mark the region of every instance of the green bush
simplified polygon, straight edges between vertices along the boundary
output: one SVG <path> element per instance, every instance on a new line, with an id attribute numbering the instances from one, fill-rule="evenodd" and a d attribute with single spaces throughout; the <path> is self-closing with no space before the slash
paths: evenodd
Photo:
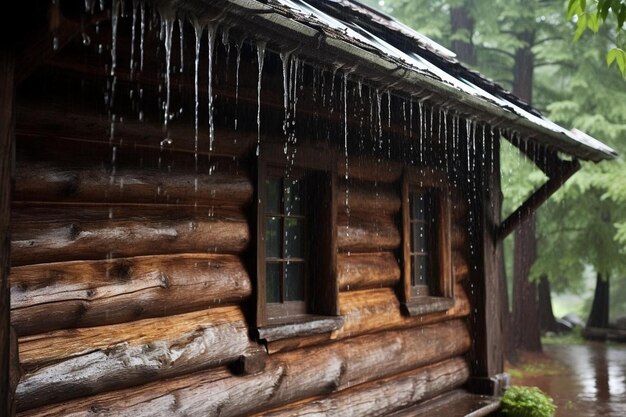
<path id="1" fill-rule="evenodd" d="M 502 410 L 505 415 L 511 417 L 553 417 L 555 413 L 556 407 L 552 398 L 536 387 L 516 386 L 512 386 L 506 390 L 502 400 Z"/>

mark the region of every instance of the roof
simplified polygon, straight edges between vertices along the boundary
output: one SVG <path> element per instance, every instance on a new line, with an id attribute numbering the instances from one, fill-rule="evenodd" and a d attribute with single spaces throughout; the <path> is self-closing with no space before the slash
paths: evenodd
<path id="1" fill-rule="evenodd" d="M 577 130 L 568 130 L 547 119 L 540 112 L 492 81 L 462 65 L 449 50 L 390 17 L 353 0 L 219 0 L 227 14 L 246 20 L 247 30 L 259 36 L 277 39 L 298 49 L 298 53 L 387 85 L 395 90 L 407 92 L 418 99 L 426 97 L 442 106 L 448 106 L 491 124 L 515 130 L 523 136 L 580 159 L 596 161 L 615 158 L 617 154 L 613 149 L 594 138 Z M 207 10 L 206 0 L 179 0 L 178 6 L 195 14 Z"/>

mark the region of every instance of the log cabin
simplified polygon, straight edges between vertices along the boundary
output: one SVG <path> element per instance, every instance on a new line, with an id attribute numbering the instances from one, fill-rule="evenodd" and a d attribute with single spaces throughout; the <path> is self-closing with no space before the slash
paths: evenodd
<path id="1" fill-rule="evenodd" d="M 579 160 L 599 161 L 614 158 L 616 152 L 588 135 L 557 126 L 521 100 L 456 60 L 453 53 L 396 21 L 353 0 L 127 0 L 28 0 L 12 6 L 20 27 L 1 42 L 0 59 L 1 248 L 0 414 L 24 416 L 379 416 L 486 415 L 495 411 L 507 378 L 503 373 L 501 303 L 501 240 L 580 168 Z M 509 141 L 549 178 L 514 214 L 502 220 L 499 158 L 501 141 Z"/>

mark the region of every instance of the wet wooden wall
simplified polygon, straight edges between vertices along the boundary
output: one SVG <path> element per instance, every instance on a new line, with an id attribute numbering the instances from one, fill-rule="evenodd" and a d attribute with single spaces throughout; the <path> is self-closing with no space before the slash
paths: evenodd
<path id="1" fill-rule="evenodd" d="M 399 226 L 401 165 L 356 157 L 349 159 L 349 216 L 345 206 L 344 159 L 338 163 L 337 281 L 343 326 L 332 333 L 261 343 L 254 339 L 251 311 L 255 281 L 246 257 L 255 244 L 252 238 L 255 173 L 253 167 L 256 130 L 217 129 L 215 151 L 209 154 L 203 141 L 196 166 L 193 125 L 172 129 L 173 143 L 163 145 L 161 124 L 155 120 L 118 122 L 111 137 L 111 116 L 103 113 L 93 96 L 85 99 L 76 95 L 87 88 L 70 61 L 59 60 L 25 82 L 18 94 L 15 189 L 11 207 L 11 321 L 18 335 L 19 363 L 22 373 L 17 390 L 17 408 L 20 416 L 202 415 L 239 416 L 255 414 L 288 416 L 319 412 L 331 415 L 384 415 L 463 385 L 471 372 L 465 356 L 473 342 L 465 320 L 472 310 L 466 291 L 470 277 L 466 203 L 461 190 L 453 190 L 452 249 L 455 300 L 452 310 L 415 317 L 403 316 L 396 288 L 400 279 L 398 252 L 402 240 Z M 246 358 L 253 358 L 257 366 L 246 367 Z"/>

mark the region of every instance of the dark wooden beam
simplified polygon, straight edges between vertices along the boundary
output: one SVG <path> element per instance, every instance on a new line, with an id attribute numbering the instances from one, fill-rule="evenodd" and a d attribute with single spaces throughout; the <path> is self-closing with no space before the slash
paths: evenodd
<path id="1" fill-rule="evenodd" d="M 10 249 L 10 211 L 14 146 L 14 87 L 15 53 L 9 48 L 3 45 L 0 49 L 0 415 L 12 416 L 14 412 L 13 407 L 14 388 L 11 383 L 10 372 L 10 345 L 11 339 L 10 316 L 9 281 Z"/>
<path id="2" fill-rule="evenodd" d="M 503 285 L 503 278 L 500 273 L 503 260 L 501 243 L 496 239 L 495 230 L 500 223 L 501 199 L 500 169 L 499 165 L 500 143 L 499 138 L 489 135 L 488 140 L 494 143 L 493 161 L 487 161 L 480 174 L 484 186 L 471 204 L 475 206 L 474 210 L 476 218 L 473 227 L 475 231 L 477 247 L 470 279 L 473 284 L 473 291 L 468 291 L 473 308 L 469 321 L 474 340 L 470 353 L 471 375 L 468 386 L 472 392 L 479 394 L 500 395 L 499 375 L 503 373 L 503 318 L 501 312 L 500 286 Z"/>
<path id="3" fill-rule="evenodd" d="M 83 5 L 78 2 L 74 1 L 64 3 L 66 7 L 64 11 L 60 2 L 52 3 L 46 12 L 38 8 L 37 13 L 45 14 L 45 19 L 31 19 L 41 22 L 29 30 L 28 35 L 24 35 L 21 41 L 20 52 L 16 58 L 15 82 L 17 86 L 26 79 L 45 62 L 51 59 L 82 31 L 80 19 L 84 19 L 82 26 L 87 26 L 109 18 L 109 12 L 102 12 L 86 17 L 81 17 L 76 12 L 76 4 Z M 75 3 L 69 6 L 70 3 Z"/>
<path id="4" fill-rule="evenodd" d="M 555 170 L 549 180 L 538 189 L 516 210 L 503 221 L 499 226 L 496 232 L 496 236 L 497 240 L 502 240 L 516 228 L 520 224 L 526 219 L 555 192 L 576 172 L 580 169 L 580 164 L 577 159 L 572 161 L 562 161 L 558 169 Z"/>

